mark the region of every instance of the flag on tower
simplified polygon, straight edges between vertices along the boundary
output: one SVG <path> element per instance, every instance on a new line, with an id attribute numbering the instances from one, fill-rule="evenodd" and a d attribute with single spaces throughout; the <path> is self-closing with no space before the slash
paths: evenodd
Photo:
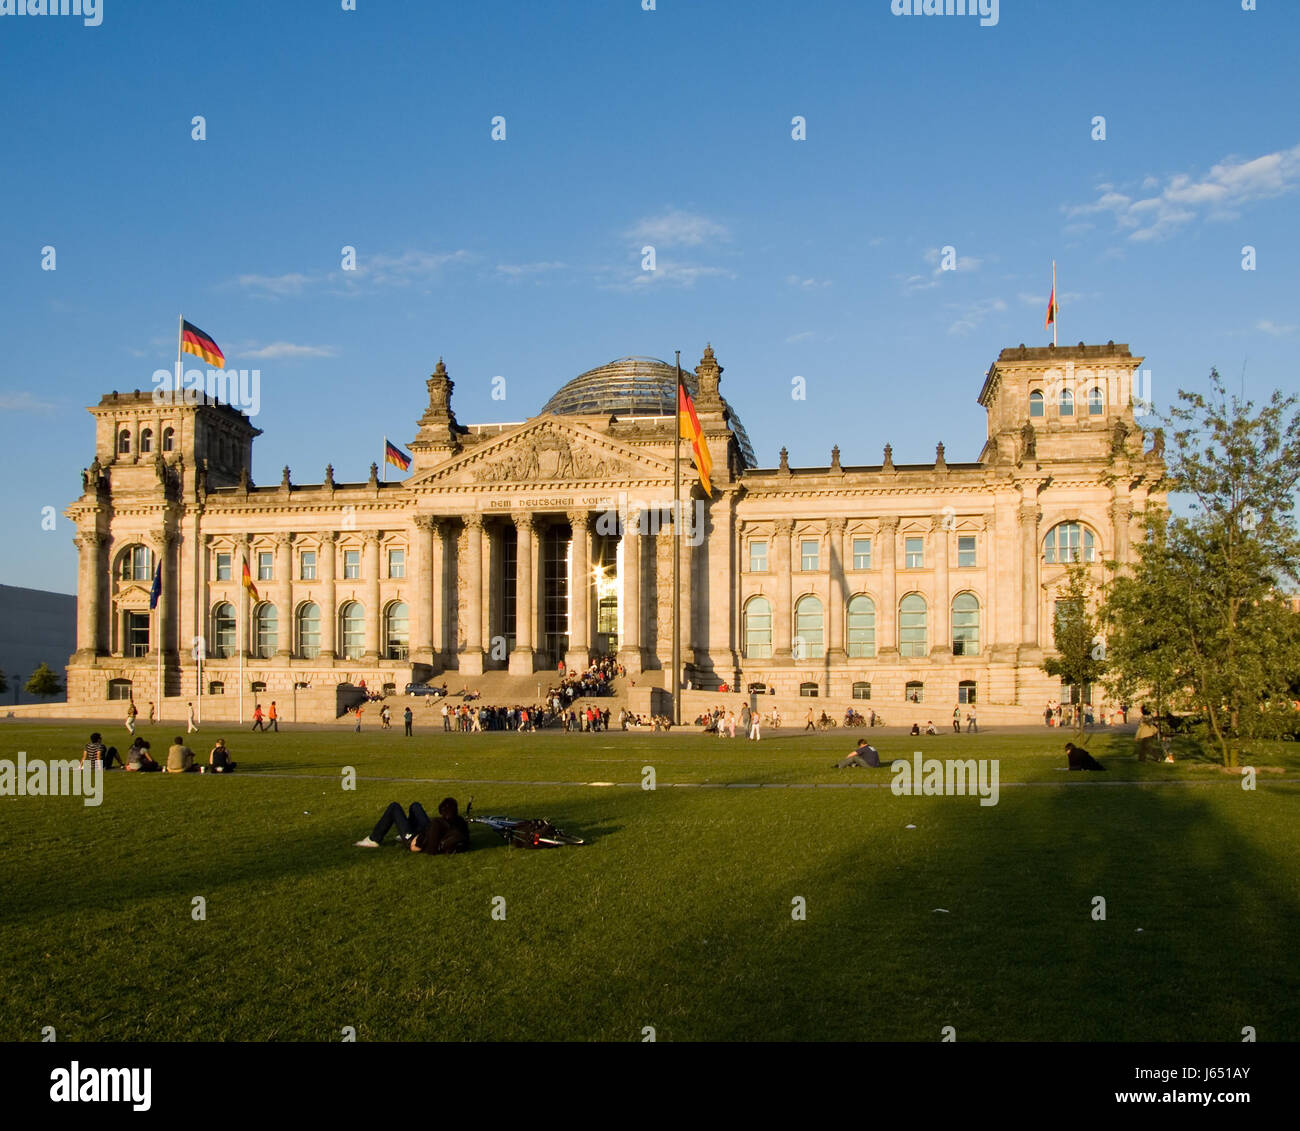
<path id="1" fill-rule="evenodd" d="M 198 356 L 209 364 L 219 368 L 224 368 L 224 355 L 213 339 L 197 327 L 187 321 L 182 320 L 181 343 L 182 351 Z"/>
<path id="2" fill-rule="evenodd" d="M 678 387 L 680 430 L 680 437 L 690 441 L 695 464 L 701 484 L 707 496 L 712 496 L 711 480 L 712 462 L 694 406 L 683 381 L 679 378 Z"/>
<path id="3" fill-rule="evenodd" d="M 1055 296 L 1055 286 L 1053 285 L 1046 314 L 1045 325 L 1045 329 L 1049 328 L 1056 322 L 1057 312 L 1057 306 Z"/>
<path id="4" fill-rule="evenodd" d="M 412 458 L 385 438 L 385 460 L 387 464 L 393 465 L 404 471 L 410 468 Z"/>
<path id="5" fill-rule="evenodd" d="M 155 609 L 160 599 L 162 583 L 161 582 L 161 561 L 159 561 L 156 567 L 155 573 L 151 587 L 149 605 L 150 610 Z"/>

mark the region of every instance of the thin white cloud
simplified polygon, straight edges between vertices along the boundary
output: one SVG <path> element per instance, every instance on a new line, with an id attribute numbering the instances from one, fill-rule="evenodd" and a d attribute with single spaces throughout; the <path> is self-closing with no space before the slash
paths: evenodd
<path id="1" fill-rule="evenodd" d="M 25 412 L 45 414 L 54 412 L 58 409 L 54 403 L 40 400 L 27 391 L 23 391 L 15 393 L 0 393 L 0 412 L 9 412 L 20 413 Z"/>
<path id="2" fill-rule="evenodd" d="M 625 235 L 630 239 L 659 248 L 672 247 L 693 247 L 708 243 L 728 240 L 730 233 L 725 226 L 700 214 L 678 209 L 669 209 L 656 216 L 646 217 L 633 224 Z"/>
<path id="3" fill-rule="evenodd" d="M 788 344 L 792 344 L 807 340 L 813 339 L 817 337 L 816 333 L 812 331 L 804 331 L 788 336 L 783 340 Z"/>
<path id="4" fill-rule="evenodd" d="M 1267 319 L 1260 319 L 1255 325 L 1255 329 L 1274 336 L 1284 336 L 1293 333 L 1297 328 L 1295 324 L 1279 324 Z"/>
<path id="5" fill-rule="evenodd" d="M 958 308 L 959 312 L 956 318 L 948 327 L 948 334 L 965 334 L 976 328 L 992 314 L 1007 311 L 1007 303 L 1000 298 L 981 299 Z"/>
<path id="6" fill-rule="evenodd" d="M 518 264 L 500 264 L 496 265 L 496 271 L 513 279 L 539 275 L 567 269 L 568 264 L 558 261 L 541 261 L 532 263 Z"/>
<path id="7" fill-rule="evenodd" d="M 791 286 L 799 287 L 801 289 L 810 290 L 828 287 L 832 285 L 830 280 L 823 279 L 819 279 L 812 277 L 801 277 L 795 274 L 791 274 L 786 277 L 786 283 Z"/>
<path id="8" fill-rule="evenodd" d="M 278 340 L 263 347 L 231 351 L 238 357 L 258 360 L 312 358 L 332 357 L 338 355 L 334 346 L 320 346 L 302 345 Z"/>
<path id="9" fill-rule="evenodd" d="M 299 273 L 289 273 L 281 275 L 273 276 L 254 274 L 239 275 L 237 282 L 240 287 L 257 295 L 277 298 L 298 295 L 312 280 L 309 276 Z"/>
<path id="10" fill-rule="evenodd" d="M 1130 241 L 1145 242 L 1163 240 L 1197 219 L 1228 220 L 1237 218 L 1243 205 L 1293 192 L 1300 183 L 1300 145 L 1251 159 L 1227 156 L 1202 176 L 1180 173 L 1161 179 L 1149 176 L 1143 179 L 1137 191 L 1153 194 L 1137 198 L 1108 183 L 1099 185 L 1097 199 L 1090 203 L 1062 206 L 1062 210 L 1068 218 L 1110 214 L 1118 230 L 1126 232 Z"/>

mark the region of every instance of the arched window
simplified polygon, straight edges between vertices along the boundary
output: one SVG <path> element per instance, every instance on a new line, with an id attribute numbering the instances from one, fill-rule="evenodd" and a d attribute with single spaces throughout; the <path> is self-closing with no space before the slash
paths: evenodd
<path id="1" fill-rule="evenodd" d="M 1098 386 L 1093 386 L 1088 393 L 1088 407 L 1089 415 L 1102 415 L 1104 411 L 1104 397 L 1102 389 Z"/>
<path id="2" fill-rule="evenodd" d="M 224 602 L 216 606 L 213 615 L 212 655 L 216 658 L 229 658 L 235 654 L 237 629 L 234 605 Z"/>
<path id="3" fill-rule="evenodd" d="M 928 611 L 926 601 L 920 594 L 912 593 L 904 597 L 899 606 L 899 645 L 900 655 L 908 657 L 922 657 L 928 655 L 928 630 L 927 617 Z"/>
<path id="4" fill-rule="evenodd" d="M 1044 543 L 1044 560 L 1048 563 L 1095 562 L 1095 540 L 1092 531 L 1078 522 L 1059 523 L 1047 533 Z"/>
<path id="5" fill-rule="evenodd" d="M 871 682 L 859 681 L 852 684 L 852 697 L 855 699 L 870 700 L 872 687 Z"/>
<path id="6" fill-rule="evenodd" d="M 152 553 L 149 548 L 143 545 L 137 544 L 128 547 L 123 553 L 121 560 L 121 580 L 147 581 L 152 579 Z"/>
<path id="7" fill-rule="evenodd" d="M 817 597 L 809 595 L 802 598 L 797 602 L 795 610 L 795 625 L 794 656 L 796 660 L 821 658 L 824 654 L 823 623 L 823 611 L 821 602 Z"/>
<path id="8" fill-rule="evenodd" d="M 847 656 L 852 657 L 871 657 L 875 655 L 875 611 L 874 602 L 866 595 L 857 595 L 850 600 L 847 611 Z"/>
<path id="9" fill-rule="evenodd" d="M 1059 401 L 1059 416 L 1072 416 L 1074 413 L 1074 398 L 1072 390 L 1068 388 L 1062 388 L 1060 392 Z"/>
<path id="10" fill-rule="evenodd" d="M 153 434 L 152 429 L 147 428 L 141 431 L 140 448 L 141 454 L 151 453 L 153 449 Z"/>
<path id="11" fill-rule="evenodd" d="M 254 694 L 266 693 L 266 683 L 263 681 L 253 681 L 250 686 L 250 691 Z"/>
<path id="12" fill-rule="evenodd" d="M 389 605 L 385 613 L 384 623 L 385 655 L 388 660 L 404 660 L 408 658 L 409 644 L 409 633 L 408 628 L 409 620 L 407 604 L 399 601 Z"/>
<path id="13" fill-rule="evenodd" d="M 743 619 L 743 653 L 746 658 L 753 659 L 771 658 L 772 652 L 772 615 L 770 602 L 764 597 L 756 596 L 745 604 Z"/>
<path id="14" fill-rule="evenodd" d="M 118 454 L 129 454 L 131 449 L 131 440 L 129 430 L 124 429 L 119 432 L 118 439 Z"/>
<path id="15" fill-rule="evenodd" d="M 174 428 L 168 427 L 163 430 L 162 447 L 162 452 L 170 452 L 174 450 L 175 438 Z"/>
<path id="16" fill-rule="evenodd" d="M 969 656 L 978 654 L 980 650 L 979 636 L 980 630 L 980 607 L 978 599 L 974 594 L 967 592 L 955 596 L 952 605 L 952 647 L 954 655 Z"/>
<path id="17" fill-rule="evenodd" d="M 1030 393 L 1029 402 L 1029 415 L 1032 417 L 1043 417 L 1045 412 L 1044 403 L 1044 397 L 1042 392 L 1036 390 Z"/>
<path id="18" fill-rule="evenodd" d="M 258 606 L 254 614 L 255 634 L 255 656 L 265 659 L 274 656 L 277 647 L 278 635 L 278 617 L 276 607 L 267 601 Z"/>
<path id="19" fill-rule="evenodd" d="M 353 601 L 345 604 L 341 612 L 341 656 L 347 660 L 356 660 L 361 658 L 364 652 L 365 611 L 360 603 Z"/>
<path id="20" fill-rule="evenodd" d="M 220 681 L 211 681 L 208 686 L 208 695 L 224 695 L 224 682 Z"/>
<path id="21" fill-rule="evenodd" d="M 119 678 L 108 681 L 107 697 L 111 700 L 130 700 L 132 696 L 132 680 L 123 678 Z"/>
<path id="22" fill-rule="evenodd" d="M 815 682 L 808 682 L 802 682 L 799 687 L 799 695 L 802 697 L 819 697 L 819 685 Z"/>
<path id="23" fill-rule="evenodd" d="M 910 703 L 920 703 L 924 702 L 924 696 L 925 686 L 923 682 L 919 681 L 908 681 L 905 686 L 905 700 Z"/>
<path id="24" fill-rule="evenodd" d="M 958 704 L 976 704 L 976 694 L 977 686 L 975 681 L 966 680 L 958 683 Z"/>
<path id="25" fill-rule="evenodd" d="M 316 659 L 320 650 L 320 609 L 314 602 L 307 602 L 299 607 L 297 614 L 297 650 L 300 657 L 308 659 Z"/>

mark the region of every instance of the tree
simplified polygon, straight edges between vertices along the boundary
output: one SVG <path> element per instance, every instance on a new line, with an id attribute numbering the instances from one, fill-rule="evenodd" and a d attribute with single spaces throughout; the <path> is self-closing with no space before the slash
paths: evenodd
<path id="1" fill-rule="evenodd" d="M 1068 565 L 1064 584 L 1058 592 L 1053 620 L 1054 645 L 1058 655 L 1045 660 L 1041 668 L 1048 674 L 1061 679 L 1066 685 L 1079 688 L 1099 681 L 1106 668 L 1104 650 L 1099 644 L 1097 620 L 1088 610 L 1090 591 L 1089 571 L 1085 564 L 1076 562 Z M 1083 711 L 1079 710 L 1075 735 L 1081 738 L 1083 733 Z"/>
<path id="2" fill-rule="evenodd" d="M 1 694 L 8 690 L 8 683 L 4 671 L 0 668 L 0 694 Z"/>
<path id="3" fill-rule="evenodd" d="M 64 689 L 56 675 L 43 661 L 32 674 L 26 684 L 26 691 L 30 694 L 45 698 L 60 694 Z"/>
<path id="4" fill-rule="evenodd" d="M 1187 517 L 1171 517 L 1159 508 L 1149 511 L 1135 569 L 1116 578 L 1103 611 L 1114 688 L 1122 693 L 1143 690 L 1159 697 L 1168 708 L 1198 715 L 1226 766 L 1238 766 L 1242 741 L 1295 729 L 1288 688 L 1300 675 L 1300 620 L 1281 598 L 1300 545 L 1293 510 L 1294 493 L 1300 480 L 1300 416 L 1295 412 L 1298 400 L 1275 391 L 1263 408 L 1227 395 L 1217 371 L 1211 371 L 1212 396 L 1182 391 L 1168 419 L 1175 433 L 1167 486 L 1191 499 Z"/>

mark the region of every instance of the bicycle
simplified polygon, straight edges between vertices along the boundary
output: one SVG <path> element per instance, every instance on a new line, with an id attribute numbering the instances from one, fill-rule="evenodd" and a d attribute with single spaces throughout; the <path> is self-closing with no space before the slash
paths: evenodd
<path id="1" fill-rule="evenodd" d="M 467 822 L 484 825 L 496 831 L 511 847 L 542 848 L 582 845 L 586 843 L 583 839 L 568 834 L 557 828 L 547 819 L 522 819 L 505 816 L 476 817 L 471 815 L 473 802 L 472 796 L 467 804 L 464 816 Z"/>

